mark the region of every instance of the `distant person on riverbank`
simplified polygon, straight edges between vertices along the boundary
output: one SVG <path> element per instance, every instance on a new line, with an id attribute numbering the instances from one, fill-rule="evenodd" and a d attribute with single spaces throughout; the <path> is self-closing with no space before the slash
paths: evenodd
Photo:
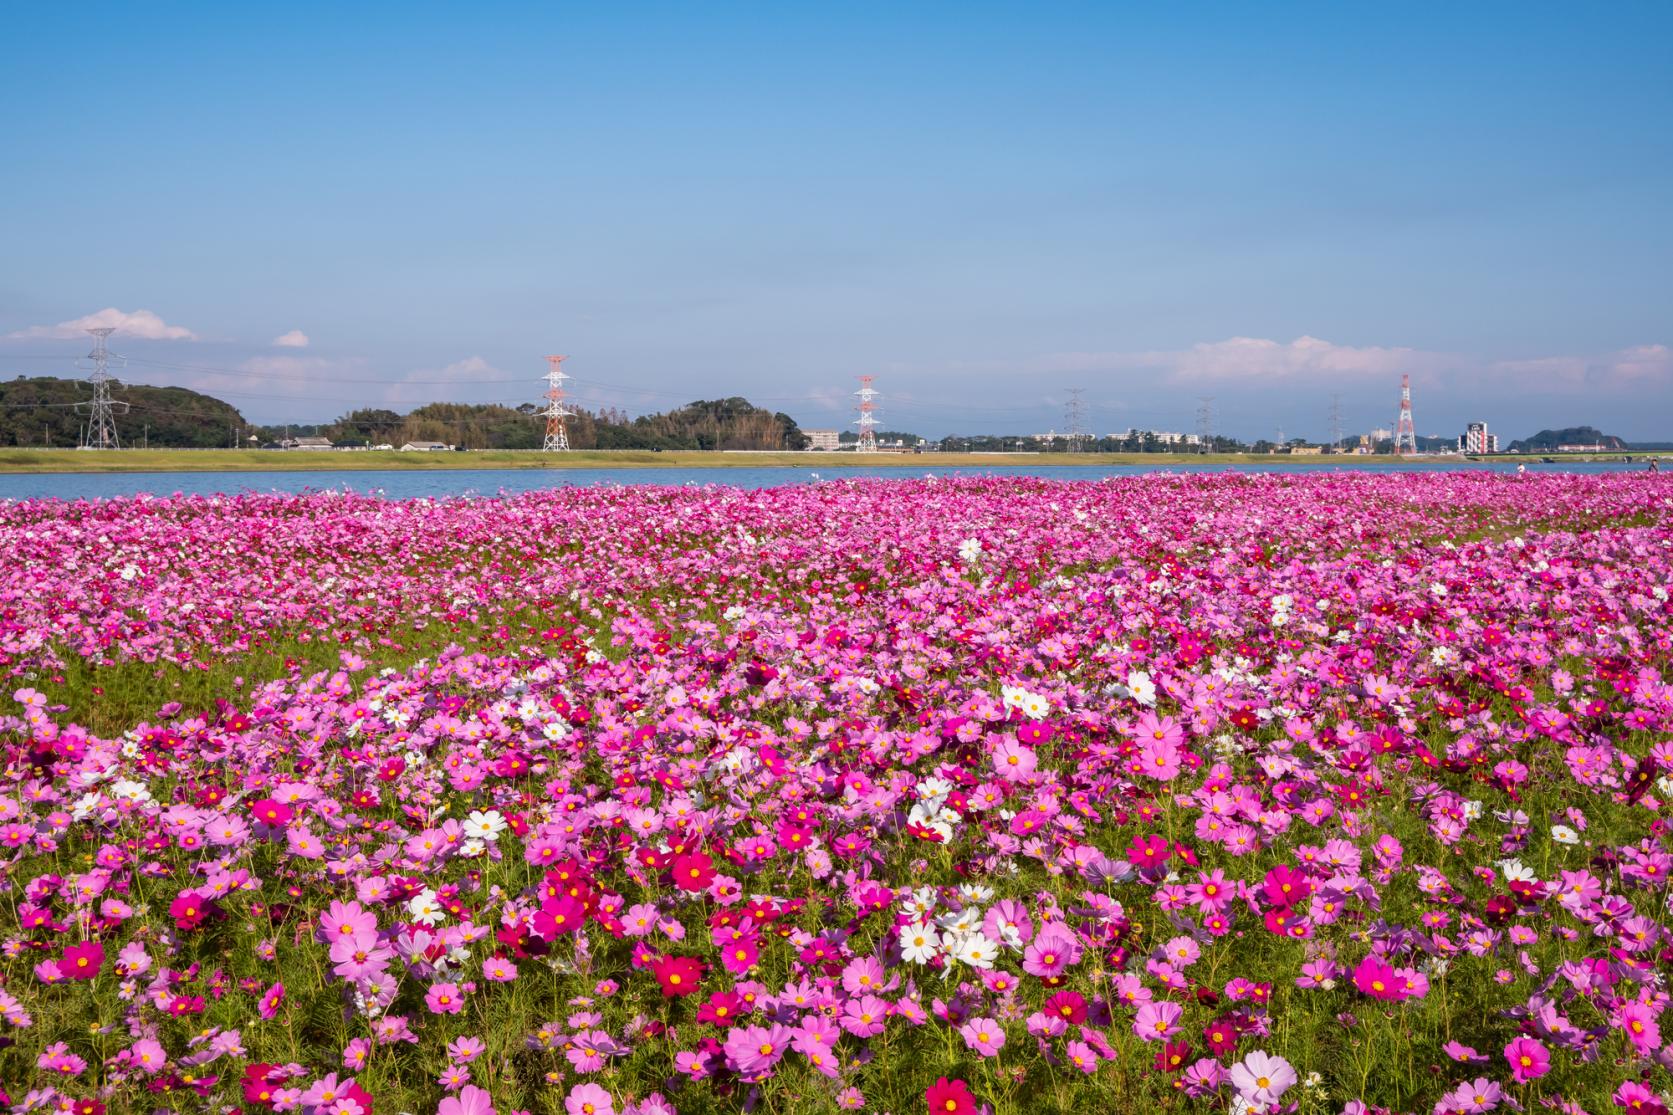
<path id="1" fill-rule="evenodd" d="M 1648 467 L 1648 471 L 1652 473 L 1659 473 L 1659 458 L 1651 458 Z"/>
<path id="2" fill-rule="evenodd" d="M 1521 463 L 1519 462 L 1517 466 L 1517 476 L 1524 476 L 1527 472 L 1525 463 Z"/>

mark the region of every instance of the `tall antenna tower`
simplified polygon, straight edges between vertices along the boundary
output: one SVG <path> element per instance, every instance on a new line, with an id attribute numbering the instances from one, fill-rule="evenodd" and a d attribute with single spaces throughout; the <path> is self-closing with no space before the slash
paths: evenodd
<path id="1" fill-rule="evenodd" d="M 1067 431 L 1068 447 L 1070 452 L 1079 452 L 1088 437 L 1086 425 L 1086 405 L 1082 397 L 1084 388 L 1070 388 L 1069 393 L 1070 398 L 1065 408 L 1065 423 Z"/>
<path id="2" fill-rule="evenodd" d="M 1199 451 L 1206 454 L 1212 451 L 1214 414 L 1213 409 L 1214 396 L 1200 396 L 1199 401 L 1199 406 L 1197 410 L 1197 423 L 1200 449 Z"/>
<path id="3" fill-rule="evenodd" d="M 113 380 L 106 369 L 110 356 L 107 347 L 107 339 L 115 331 L 111 326 L 86 329 L 94 338 L 94 349 L 87 357 L 94 363 L 89 379 L 93 389 L 93 399 L 87 403 L 78 403 L 77 408 L 88 413 L 88 420 L 83 430 L 81 449 L 120 449 L 114 414 L 128 411 L 129 403 L 112 401 L 111 386 Z"/>
<path id="4" fill-rule="evenodd" d="M 875 377 L 870 375 L 862 375 L 858 377 L 861 384 L 860 390 L 854 393 L 860 400 L 856 407 L 859 417 L 853 424 L 859 427 L 858 441 L 856 447 L 857 452 L 877 452 L 875 429 L 878 424 L 875 400 L 881 395 L 872 386 Z"/>
<path id="5" fill-rule="evenodd" d="M 1332 452 L 1341 452 L 1343 434 L 1342 430 L 1341 397 L 1340 393 L 1332 393 L 1329 418 L 1332 447 Z"/>
<path id="6" fill-rule="evenodd" d="M 547 355 L 549 370 L 545 377 L 548 386 L 544 396 L 547 404 L 545 410 L 537 413 L 547 418 L 547 426 L 542 448 L 546 452 L 561 452 L 570 450 L 565 420 L 575 414 L 565 406 L 566 394 L 563 383 L 570 378 L 562 369 L 561 364 L 568 357 L 563 355 Z"/>
<path id="7" fill-rule="evenodd" d="M 1402 374 L 1400 405 L 1394 440 L 1394 452 L 1398 455 L 1412 455 L 1418 452 L 1411 405 L 1410 374 Z"/>

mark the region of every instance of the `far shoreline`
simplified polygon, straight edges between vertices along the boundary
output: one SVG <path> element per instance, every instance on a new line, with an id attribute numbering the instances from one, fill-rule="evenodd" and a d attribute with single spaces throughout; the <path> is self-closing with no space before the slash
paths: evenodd
<path id="1" fill-rule="evenodd" d="M 1394 463 L 1431 468 L 1476 468 L 1495 464 L 1538 463 L 1547 455 L 1564 464 L 1644 459 L 1660 455 L 1658 451 L 1616 451 L 1600 454 L 1552 454 L 1491 457 L 1431 456 L 1396 458 L 1386 455 L 1335 454 L 1331 455 L 1146 453 L 932 452 L 917 454 L 832 452 L 580 450 L 552 454 L 537 450 L 482 450 L 463 452 L 413 452 L 360 450 L 138 449 L 100 450 L 0 448 L 0 474 L 96 474 L 226 472 L 407 472 L 489 470 L 559 471 L 601 469 L 785 468 L 813 471 L 861 468 L 891 469 L 1024 466 L 1035 468 L 1154 465 L 1159 468 L 1226 465 L 1273 465 L 1352 468 Z"/>

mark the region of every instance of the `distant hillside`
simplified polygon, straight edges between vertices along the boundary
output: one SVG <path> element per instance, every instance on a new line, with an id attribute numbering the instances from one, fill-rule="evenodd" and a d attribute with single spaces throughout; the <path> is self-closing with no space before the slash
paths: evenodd
<path id="1" fill-rule="evenodd" d="M 220 400 L 185 388 L 123 385 L 112 391 L 114 400 L 127 404 L 127 412 L 116 414 L 118 434 L 123 447 L 137 446 L 147 441 L 152 448 L 204 448 L 228 446 L 231 428 L 244 429 L 244 420 L 236 408 Z M 74 405 L 90 400 L 91 390 L 85 381 L 46 377 L 22 378 L 0 382 L 0 446 L 71 447 L 78 445 L 80 428 L 87 416 Z"/>
<path id="2" fill-rule="evenodd" d="M 1623 450 L 1628 448 L 1627 443 L 1619 437 L 1604 434 L 1595 428 L 1588 426 L 1542 430 L 1528 438 L 1514 441 L 1508 447 L 1510 452 L 1551 452 L 1563 445 L 1599 445 L 1612 450 Z"/>

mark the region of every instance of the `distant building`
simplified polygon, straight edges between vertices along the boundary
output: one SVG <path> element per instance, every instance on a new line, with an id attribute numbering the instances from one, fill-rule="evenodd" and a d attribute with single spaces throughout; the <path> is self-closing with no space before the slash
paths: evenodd
<path id="1" fill-rule="evenodd" d="M 1559 444 L 1556 448 L 1556 452 L 1567 453 L 1596 453 L 1612 451 L 1612 447 L 1599 443 L 1592 444 Z"/>
<path id="2" fill-rule="evenodd" d="M 1487 423 L 1483 422 L 1473 422 L 1468 424 L 1465 433 L 1458 438 L 1458 447 L 1461 452 L 1488 454 L 1498 452 L 1498 436 L 1489 433 Z"/>
<path id="3" fill-rule="evenodd" d="M 803 429 L 802 433 L 808 440 L 807 449 L 811 451 L 837 451 L 840 447 L 839 431 L 832 429 Z"/>
<path id="4" fill-rule="evenodd" d="M 1168 445 L 1196 445 L 1200 443 L 1200 435 L 1168 431 L 1146 430 L 1130 428 L 1123 433 L 1114 436 L 1119 439 L 1138 438 L 1142 440 L 1147 435 L 1159 444 Z"/>
<path id="5" fill-rule="evenodd" d="M 400 447 L 400 451 L 407 452 L 424 452 L 449 451 L 454 447 L 448 444 L 435 441 L 410 441 L 405 443 Z"/>
<path id="6" fill-rule="evenodd" d="M 1377 428 L 1370 431 L 1368 437 L 1373 445 L 1379 442 L 1392 440 L 1394 435 L 1392 431 L 1384 428 Z"/>
<path id="7" fill-rule="evenodd" d="M 1288 450 L 1291 455 L 1302 455 L 1306 456 L 1317 455 L 1321 455 L 1324 451 L 1324 447 L 1317 445 L 1293 445 Z"/>
<path id="8" fill-rule="evenodd" d="M 305 436 L 285 439 L 279 443 L 281 448 L 287 450 L 330 450 L 334 448 L 333 444 L 328 438 L 315 436 Z"/>

